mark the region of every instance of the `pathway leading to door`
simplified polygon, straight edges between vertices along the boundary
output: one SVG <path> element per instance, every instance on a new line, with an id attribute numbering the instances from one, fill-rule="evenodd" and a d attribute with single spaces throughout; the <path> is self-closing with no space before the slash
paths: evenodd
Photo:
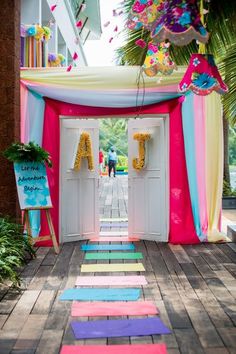
<path id="1" fill-rule="evenodd" d="M 115 230 L 120 230 L 124 231 L 124 228 L 117 225 L 120 221 L 122 225 L 126 224 L 128 216 L 128 178 L 127 174 L 122 176 L 118 176 L 115 178 L 111 177 L 111 178 L 104 176 L 100 178 L 99 185 L 99 200 L 100 214 L 100 218 L 104 224 L 109 223 L 109 219 L 112 219 L 112 222 L 117 226 L 112 228 Z M 109 227 L 103 227 L 101 224 L 101 231 L 109 231 Z"/>
<path id="2" fill-rule="evenodd" d="M 162 321 L 158 316 L 158 310 L 153 301 L 140 301 L 141 295 L 140 285 L 149 286 L 144 276 L 144 283 L 140 284 L 139 280 L 140 276 L 129 277 L 126 272 L 145 272 L 144 264 L 135 262 L 126 264 L 117 263 L 113 264 L 96 263 L 96 258 L 85 257 L 85 260 L 94 260 L 94 264 L 81 264 L 81 273 L 95 273 L 95 277 L 87 278 L 88 286 L 84 287 L 77 282 L 83 280 L 83 275 L 78 277 L 73 288 L 65 290 L 60 297 L 60 301 L 75 301 L 72 305 L 71 316 L 75 319 L 70 323 L 74 336 L 78 340 L 110 338 L 133 337 L 171 334 L 170 330 Z M 102 353 L 113 354 L 121 352 L 125 354 L 167 354 L 165 344 L 148 344 L 138 345 L 123 345 L 114 347 L 109 345 L 93 347 L 95 352 L 101 351 Z M 117 248 L 122 251 L 118 259 L 121 261 L 126 259 L 123 255 L 128 250 L 135 250 L 135 245 L 130 243 L 126 244 L 109 244 L 109 242 L 105 245 L 82 245 L 81 250 L 92 256 L 94 251 L 106 250 L 108 255 L 112 255 Z M 61 354 L 81 353 L 88 353 L 89 349 L 85 346 L 76 346 L 72 345 L 66 345 L 62 346 Z M 100 272 L 110 273 L 125 272 L 124 276 L 99 276 Z M 88 321 L 87 318 L 93 316 L 105 318 L 105 320 Z M 108 288 L 106 278 L 109 279 L 113 278 L 113 282 Z M 118 288 L 118 281 L 122 282 L 123 286 Z M 96 278 L 100 278 L 100 284 L 97 284 Z M 81 316 L 86 319 L 81 322 Z M 126 318 L 126 316 L 135 316 L 132 318 Z M 93 301 L 85 303 L 80 301 Z M 83 312 L 78 314 L 78 310 Z M 140 251 L 141 259 L 143 256 Z M 140 315 L 144 317 L 139 318 Z"/>
<path id="3" fill-rule="evenodd" d="M 58 300 L 65 289 L 73 288 L 77 279 L 79 285 L 89 286 L 91 278 L 97 278 L 96 287 L 104 283 L 104 273 L 81 273 L 81 264 L 119 264 L 139 263 L 141 259 L 96 259 L 88 259 L 82 251 L 80 246 L 88 242 L 73 242 L 62 245 L 60 255 L 55 255 L 52 248 L 38 248 L 37 253 L 37 258 L 30 262 L 22 271 L 21 275 L 23 280 L 22 291 L 0 287 L 0 354 L 28 354 L 32 353 L 41 354 L 58 354 L 62 345 L 82 345 L 133 344 L 166 342 L 169 354 L 185 354 L 189 353 L 198 354 L 231 354 L 236 353 L 236 253 L 236 244 L 203 244 L 194 246 L 162 244 L 149 241 L 142 241 L 135 243 L 136 249 L 131 252 L 142 253 L 142 262 L 146 270 L 145 275 L 148 284 L 141 278 L 139 272 L 128 273 L 130 285 L 134 286 L 139 280 L 141 293 L 140 301 L 153 301 L 160 312 L 160 318 L 173 332 L 169 335 L 152 335 L 140 337 L 99 338 L 93 339 L 75 340 L 70 328 L 71 316 L 71 303 Z M 77 317 L 81 321 L 97 321 L 99 317 Z M 123 286 L 125 272 L 121 271 L 114 274 L 122 277 L 119 287 Z M 106 277 L 108 287 L 111 280 L 114 273 L 108 273 Z M 111 188 L 111 182 L 104 180 L 104 188 Z M 95 354 L 95 349 L 91 345 L 87 354 Z M 121 183 L 125 185 L 125 179 L 118 178 L 115 183 Z M 132 319 L 132 314 L 124 317 Z M 106 354 L 103 350 L 97 354 Z M 105 251 L 98 251 L 101 255 Z M 77 307 L 73 309 L 79 311 Z"/>

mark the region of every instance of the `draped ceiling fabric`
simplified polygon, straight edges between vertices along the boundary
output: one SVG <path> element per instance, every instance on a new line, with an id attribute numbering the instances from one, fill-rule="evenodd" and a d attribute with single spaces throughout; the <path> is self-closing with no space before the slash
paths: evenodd
<path id="1" fill-rule="evenodd" d="M 205 98 L 191 94 L 184 96 L 177 91 L 178 84 L 183 75 L 185 68 L 181 68 L 170 76 L 159 79 L 140 75 L 140 67 L 120 67 L 91 67 L 75 68 L 70 72 L 66 72 L 64 68 L 22 69 L 21 74 L 21 84 L 22 118 L 21 122 L 22 136 L 22 141 L 26 142 L 32 140 L 41 145 L 51 153 L 54 166 L 48 173 L 51 194 L 54 207 L 52 213 L 55 228 L 58 236 L 59 210 L 59 145 L 60 141 L 59 126 L 59 115 L 78 116 L 128 116 L 168 113 L 170 117 L 169 155 L 170 183 L 170 228 L 169 241 L 173 243 L 197 243 L 205 241 L 213 242 L 226 240 L 225 236 L 219 232 L 219 224 L 221 209 L 222 176 L 223 166 L 223 145 L 220 97 L 214 93 Z M 31 218 L 35 235 L 40 231 L 40 223 L 36 214 Z M 45 232 L 45 222 L 43 218 L 41 233 Z"/>

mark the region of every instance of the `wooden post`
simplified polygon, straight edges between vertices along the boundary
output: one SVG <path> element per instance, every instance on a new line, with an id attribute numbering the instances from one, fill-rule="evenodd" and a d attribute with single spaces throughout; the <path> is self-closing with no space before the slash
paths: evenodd
<path id="1" fill-rule="evenodd" d="M 23 223 L 25 228 L 26 228 L 28 237 L 30 238 L 32 245 L 36 242 L 51 240 L 56 254 L 58 254 L 60 250 L 57 242 L 54 228 L 50 212 L 50 207 L 38 207 L 34 208 L 28 208 L 23 210 L 24 212 L 24 219 Z M 30 224 L 29 213 L 30 210 L 41 210 L 39 211 L 45 210 L 46 214 L 47 221 L 50 232 L 50 235 L 33 238 Z"/>

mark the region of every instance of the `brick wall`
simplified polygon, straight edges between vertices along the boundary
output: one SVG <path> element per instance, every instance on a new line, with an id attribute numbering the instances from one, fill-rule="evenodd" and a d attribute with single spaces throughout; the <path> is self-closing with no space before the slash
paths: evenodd
<path id="1" fill-rule="evenodd" d="M 20 0 L 1 0 L 0 13 L 0 99 L 0 214 L 9 215 L 13 217 L 19 217 L 19 209 L 15 182 L 12 164 L 7 161 L 2 155 L 2 151 L 14 141 L 20 141 L 20 87 L 19 83 L 20 67 Z"/>

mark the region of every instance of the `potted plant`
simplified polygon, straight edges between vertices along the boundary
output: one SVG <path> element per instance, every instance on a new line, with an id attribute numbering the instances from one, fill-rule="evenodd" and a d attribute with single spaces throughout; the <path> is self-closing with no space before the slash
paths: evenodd
<path id="1" fill-rule="evenodd" d="M 222 208 L 225 209 L 236 209 L 236 190 L 231 188 L 230 184 L 226 181 L 224 179 L 223 184 L 223 189 L 222 204 Z"/>
<path id="2" fill-rule="evenodd" d="M 9 148 L 6 149 L 3 154 L 9 160 L 15 163 L 29 162 L 46 163 L 48 167 L 52 167 L 52 164 L 51 159 L 49 153 L 42 148 L 37 144 L 33 143 L 35 142 L 30 142 L 27 144 L 16 142 L 17 143 L 12 143 Z"/>

